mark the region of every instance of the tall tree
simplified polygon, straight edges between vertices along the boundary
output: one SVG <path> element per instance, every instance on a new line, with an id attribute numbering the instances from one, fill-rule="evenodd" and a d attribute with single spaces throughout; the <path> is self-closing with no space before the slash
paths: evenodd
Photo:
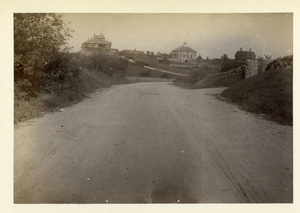
<path id="1" fill-rule="evenodd" d="M 68 47 L 67 41 L 71 36 L 72 31 L 63 20 L 63 16 L 59 14 L 47 13 L 16 13 L 14 16 L 14 68 L 15 88 L 28 93 L 36 92 L 38 88 L 39 80 L 42 74 L 42 68 L 47 61 L 47 60 L 53 53 L 58 52 Z"/>

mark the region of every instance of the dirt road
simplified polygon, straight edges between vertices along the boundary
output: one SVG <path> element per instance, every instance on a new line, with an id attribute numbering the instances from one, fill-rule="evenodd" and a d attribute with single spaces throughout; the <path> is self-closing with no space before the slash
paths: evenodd
<path id="1" fill-rule="evenodd" d="M 293 150 L 292 127 L 279 125 L 262 119 L 216 98 L 223 89 L 186 90 L 174 86 L 169 82 L 150 82 L 115 86 L 93 94 L 89 98 L 78 104 L 68 108 L 63 112 L 57 112 L 15 126 L 14 163 L 14 203 L 142 203 L 146 202 L 183 203 L 206 203 L 293 202 Z"/>

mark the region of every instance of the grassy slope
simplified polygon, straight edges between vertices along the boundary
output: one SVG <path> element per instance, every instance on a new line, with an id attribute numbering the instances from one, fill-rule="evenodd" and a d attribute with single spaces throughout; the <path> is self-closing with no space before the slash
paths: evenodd
<path id="1" fill-rule="evenodd" d="M 236 103 L 246 110 L 259 114 L 265 114 L 268 119 L 284 124 L 292 125 L 293 121 L 293 76 L 293 69 L 282 69 L 276 70 L 268 71 L 259 75 L 254 76 L 244 80 L 223 91 L 221 95 L 231 102 Z"/>
<path id="2" fill-rule="evenodd" d="M 207 88 L 222 87 L 229 87 L 243 80 L 243 78 L 241 74 L 236 74 L 234 75 L 224 76 L 220 77 L 212 76 L 199 81 L 193 86 L 193 89 Z"/>

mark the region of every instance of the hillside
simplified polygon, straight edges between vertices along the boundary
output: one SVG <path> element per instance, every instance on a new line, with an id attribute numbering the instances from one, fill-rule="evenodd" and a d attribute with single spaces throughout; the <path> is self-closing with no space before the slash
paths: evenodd
<path id="1" fill-rule="evenodd" d="M 268 119 L 284 124 L 292 125 L 293 121 L 293 72 L 292 68 L 284 68 L 276 70 L 268 71 L 264 73 L 254 76 L 239 82 L 231 87 L 225 90 L 220 95 L 224 97 L 229 101 L 237 104 L 244 109 L 254 113 L 261 114 Z"/>
<path id="2" fill-rule="evenodd" d="M 212 77 L 205 78 L 197 82 L 193 87 L 193 89 L 207 88 L 224 87 L 229 87 L 237 83 L 238 82 L 243 80 L 243 78 L 241 74 L 236 74 L 232 75 L 216 77 L 216 75 L 210 76 Z"/>

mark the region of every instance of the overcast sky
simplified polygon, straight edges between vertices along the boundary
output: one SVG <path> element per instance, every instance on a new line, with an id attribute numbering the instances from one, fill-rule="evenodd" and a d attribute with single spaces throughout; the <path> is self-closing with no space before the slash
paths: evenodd
<path id="1" fill-rule="evenodd" d="M 80 51 L 82 43 L 95 34 L 103 34 L 108 41 L 112 42 L 112 48 L 116 48 L 120 51 L 124 49 L 135 49 L 145 51 L 162 52 L 169 53 L 174 49 L 186 42 L 188 46 L 195 50 L 204 58 L 220 58 L 223 54 L 227 54 L 229 58 L 234 58 L 234 54 L 241 48 L 254 51 L 257 57 L 264 54 L 272 54 L 274 58 L 284 56 L 289 54 L 293 54 L 293 15 L 290 13 L 280 13 L 266 14 L 268 13 L 254 14 L 249 13 L 243 14 L 182 14 L 178 13 L 174 14 L 135 14 L 115 13 L 111 14 L 107 13 L 97 14 L 72 14 L 64 14 L 65 21 L 72 23 L 68 26 L 74 30 L 73 37 L 69 42 L 70 46 L 74 46 L 74 51 Z"/>

